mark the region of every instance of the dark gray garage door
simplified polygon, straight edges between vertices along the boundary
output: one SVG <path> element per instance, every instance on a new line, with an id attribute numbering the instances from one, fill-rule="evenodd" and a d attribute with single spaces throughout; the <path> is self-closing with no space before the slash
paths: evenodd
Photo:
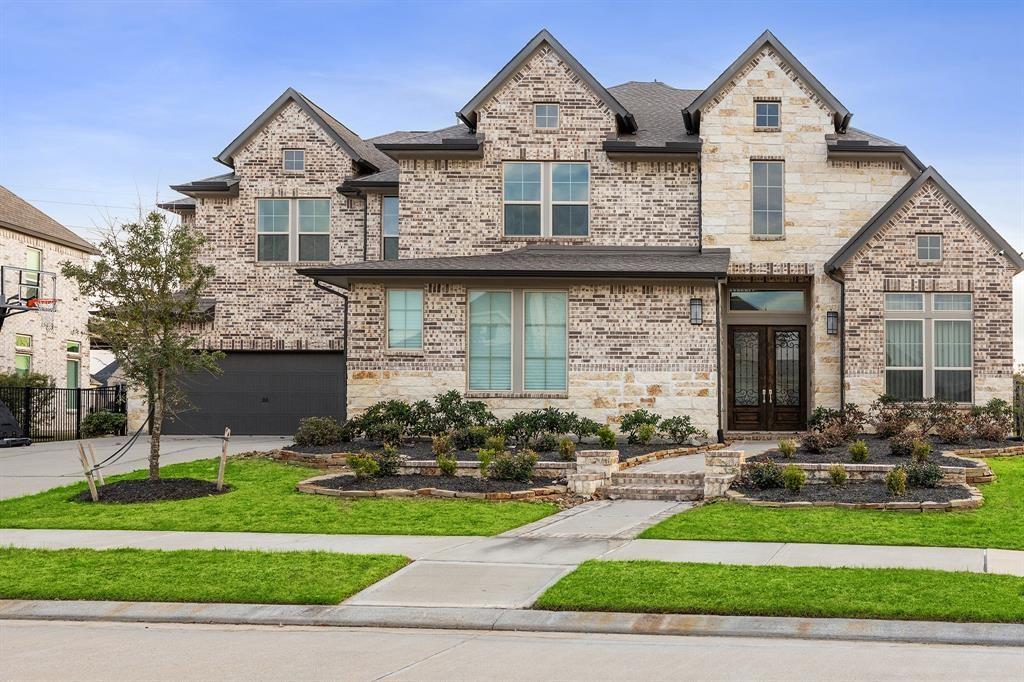
<path id="1" fill-rule="evenodd" d="M 290 352 L 233 352 L 219 362 L 224 373 L 216 377 L 206 373 L 191 375 L 180 382 L 190 405 L 165 423 L 164 432 L 171 434 L 222 434 L 225 427 L 230 427 L 234 435 L 286 435 L 294 433 L 300 419 L 309 416 L 333 416 L 344 420 L 346 399 L 345 355 L 338 353 Z"/>

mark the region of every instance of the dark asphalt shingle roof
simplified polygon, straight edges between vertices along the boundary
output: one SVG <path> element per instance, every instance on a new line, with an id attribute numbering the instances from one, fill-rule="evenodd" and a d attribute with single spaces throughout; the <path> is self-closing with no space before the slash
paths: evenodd
<path id="1" fill-rule="evenodd" d="M 47 241 L 56 243 L 91 254 L 99 253 L 96 247 L 5 187 L 0 186 L 0 226 Z"/>
<path id="2" fill-rule="evenodd" d="M 183 197 L 158 203 L 157 206 L 162 209 L 174 211 L 175 210 L 194 210 L 196 206 L 196 199 L 189 197 Z"/>
<path id="3" fill-rule="evenodd" d="M 617 247 L 533 245 L 509 251 L 480 255 L 359 262 L 335 266 L 298 269 L 301 274 L 346 288 L 350 278 L 436 277 L 573 277 L 657 279 L 710 278 L 726 275 L 730 256 L 729 249 L 705 249 L 699 253 L 696 247 Z"/>
<path id="4" fill-rule="evenodd" d="M 835 133 L 826 135 L 826 139 L 830 142 L 840 142 L 844 141 L 855 142 L 867 142 L 869 146 L 899 146 L 899 143 L 877 135 L 858 129 L 850 127 L 845 134 L 837 134 Z"/>
<path id="5" fill-rule="evenodd" d="M 700 137 L 694 135 L 687 135 L 683 123 L 681 111 L 693 101 L 702 91 L 687 89 L 678 89 L 661 82 L 643 82 L 631 81 L 608 89 L 634 116 L 638 129 L 635 134 L 621 135 L 616 138 L 621 141 L 633 141 L 639 146 L 663 146 L 668 142 L 698 142 Z"/>

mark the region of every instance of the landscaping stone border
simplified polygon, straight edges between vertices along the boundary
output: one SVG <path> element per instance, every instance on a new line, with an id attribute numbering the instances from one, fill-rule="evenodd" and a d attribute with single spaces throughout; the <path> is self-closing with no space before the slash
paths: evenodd
<path id="1" fill-rule="evenodd" d="M 302 464 L 321 469 L 347 469 L 347 457 L 354 453 L 348 452 L 324 454 L 301 453 L 280 449 L 269 452 L 274 459 Z M 562 478 L 576 471 L 576 461 L 538 461 L 533 473 L 538 476 L 552 478 Z M 401 474 L 440 475 L 436 461 L 432 459 L 426 460 L 405 460 L 398 469 Z M 459 461 L 456 465 L 456 476 L 482 477 L 477 461 Z"/>
<path id="2" fill-rule="evenodd" d="M 705 445 L 670 448 L 632 457 L 619 462 L 619 470 L 625 469 L 649 462 L 667 458 L 697 454 L 708 451 L 723 449 L 732 443 L 727 442 L 725 443 L 714 443 Z"/>
<path id="3" fill-rule="evenodd" d="M 958 499 L 945 502 L 924 501 L 920 502 L 868 502 L 802 501 L 785 502 L 761 500 L 750 498 L 735 490 L 726 490 L 726 498 L 733 502 L 753 506 L 779 508 L 810 508 L 833 507 L 855 509 L 868 509 L 898 511 L 925 512 L 931 512 L 975 509 L 983 505 L 983 498 L 981 492 L 976 488 L 968 486 L 970 497 L 965 499 Z"/>
<path id="4" fill-rule="evenodd" d="M 339 474 L 328 474 L 307 479 L 298 483 L 296 487 L 298 492 L 344 498 L 395 497 L 409 497 L 422 496 L 427 497 L 471 499 L 493 501 L 523 500 L 534 501 L 549 501 L 558 499 L 566 493 L 567 485 L 553 485 L 508 492 L 471 492 L 455 491 L 436 488 L 426 488 L 410 489 L 400 488 L 380 490 L 340 490 L 317 485 L 318 481 L 334 478 Z"/>
<path id="5" fill-rule="evenodd" d="M 939 466 L 943 473 L 942 484 L 974 484 L 995 481 L 995 475 L 985 462 L 965 457 L 977 465 L 972 467 Z M 890 464 L 871 464 L 842 463 L 851 481 L 884 481 L 886 474 L 898 465 Z M 826 484 L 830 482 L 828 470 L 834 463 L 803 463 L 784 459 L 772 460 L 782 467 L 793 465 L 807 473 L 807 484 Z M 742 466 L 746 470 L 757 462 L 744 462 Z"/>

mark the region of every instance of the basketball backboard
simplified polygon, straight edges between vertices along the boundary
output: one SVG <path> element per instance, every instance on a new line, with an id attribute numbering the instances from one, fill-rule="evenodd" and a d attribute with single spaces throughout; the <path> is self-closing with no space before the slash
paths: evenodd
<path id="1" fill-rule="evenodd" d="M 58 302 L 56 287 L 56 273 L 21 267 L 4 265 L 0 267 L 0 304 L 7 315 L 19 311 L 28 311 L 33 310 L 51 312 L 55 311 Z"/>

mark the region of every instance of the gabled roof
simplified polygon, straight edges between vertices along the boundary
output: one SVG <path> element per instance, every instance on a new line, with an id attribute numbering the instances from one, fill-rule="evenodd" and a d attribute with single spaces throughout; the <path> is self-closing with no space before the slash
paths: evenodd
<path id="1" fill-rule="evenodd" d="M 192 197 L 194 193 L 230 193 L 237 194 L 239 181 L 238 176 L 233 172 L 223 174 L 176 185 L 170 185 L 171 189 L 182 193 Z"/>
<path id="2" fill-rule="evenodd" d="M 0 225 L 4 228 L 91 254 L 99 254 L 98 250 L 94 245 L 82 238 L 3 186 L 0 186 Z"/>
<path id="3" fill-rule="evenodd" d="M 367 172 L 376 172 L 389 165 L 390 160 L 371 144 L 366 142 L 306 97 L 292 88 L 289 88 L 220 153 L 213 159 L 230 167 L 234 167 L 233 155 L 244 144 L 289 102 L 294 102 L 315 122 L 359 165 Z"/>
<path id="4" fill-rule="evenodd" d="M 690 104 L 682 111 L 688 132 L 694 134 L 699 133 L 700 117 L 700 109 L 715 96 L 766 46 L 770 46 L 794 71 L 803 82 L 824 101 L 833 112 L 835 131 L 840 132 L 845 130 L 852 115 L 783 44 L 767 29 L 707 88 Z"/>
<path id="5" fill-rule="evenodd" d="M 829 158 L 842 159 L 853 159 L 858 158 L 879 159 L 892 158 L 901 160 L 912 174 L 920 173 L 925 169 L 924 165 L 908 147 L 888 139 L 865 131 L 850 127 L 845 132 L 826 135 L 827 151 Z"/>
<path id="6" fill-rule="evenodd" d="M 475 129 L 477 120 L 476 110 L 491 96 L 513 75 L 518 71 L 535 50 L 543 44 L 547 44 L 595 94 L 616 116 L 620 130 L 629 132 L 636 129 L 636 123 L 631 113 L 580 64 L 551 34 L 547 29 L 543 29 L 530 41 L 456 114 L 470 129 Z"/>
<path id="7" fill-rule="evenodd" d="M 895 195 L 845 244 L 836 253 L 825 265 L 826 270 L 832 272 L 839 269 L 851 258 L 876 234 L 884 227 L 892 216 L 899 210 L 929 181 L 933 181 L 967 218 L 1005 257 L 1011 261 L 1018 271 L 1024 270 L 1024 259 L 933 167 L 929 166 L 916 178 L 910 181 Z"/>

